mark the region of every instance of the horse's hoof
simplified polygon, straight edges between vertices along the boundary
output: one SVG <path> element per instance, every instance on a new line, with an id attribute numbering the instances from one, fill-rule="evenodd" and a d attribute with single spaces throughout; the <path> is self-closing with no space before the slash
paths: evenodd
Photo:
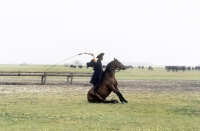
<path id="1" fill-rule="evenodd" d="M 127 101 L 123 101 L 120 103 L 124 104 L 129 103 Z"/>
<path id="2" fill-rule="evenodd" d="M 120 103 L 116 100 L 114 100 L 114 103 Z"/>
<path id="3" fill-rule="evenodd" d="M 116 100 L 112 100 L 112 104 L 113 103 L 115 104 L 119 102 Z"/>

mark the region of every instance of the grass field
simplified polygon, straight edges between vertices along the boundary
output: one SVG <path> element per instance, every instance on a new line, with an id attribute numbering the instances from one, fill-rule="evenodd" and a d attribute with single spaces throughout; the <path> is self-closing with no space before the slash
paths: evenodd
<path id="1" fill-rule="evenodd" d="M 81 131 L 79 130 L 88 131 L 101 131 L 99 130 L 108 131 L 112 130 L 127 131 L 184 131 L 196 131 L 200 129 L 200 94 L 157 94 L 153 93 L 147 94 L 130 92 L 123 95 L 130 100 L 128 104 L 91 104 L 85 101 L 85 94 L 81 93 L 41 93 L 37 94 L 33 93 L 23 94 L 0 94 L 0 101 L 0 130 L 25 131 Z"/>
<path id="2" fill-rule="evenodd" d="M 154 68 L 154 70 L 153 71 L 149 71 L 147 68 L 143 69 L 134 68 L 134 69 L 121 70 L 120 72 L 116 72 L 116 78 L 118 79 L 135 80 L 133 79 L 150 80 L 160 80 L 158 79 L 165 80 L 199 80 L 200 78 L 200 71 L 198 70 L 192 71 L 188 71 L 168 72 L 163 68 Z M 0 65 L 0 72 L 12 71 L 16 72 L 45 72 L 49 67 L 50 69 L 51 65 L 32 65 L 28 66 L 12 65 Z M 93 72 L 92 68 L 88 68 L 84 67 L 82 69 L 78 68 L 72 68 L 66 67 L 62 65 L 58 65 L 47 71 L 52 72 L 78 72 L 89 73 L 93 73 Z"/>
<path id="3" fill-rule="evenodd" d="M 78 91 L 74 90 L 69 92 L 40 92 L 36 93 L 32 92 L 24 93 L 0 93 L 0 131 L 118 131 L 194 131 L 200 131 L 200 91 L 194 92 L 189 91 L 183 92 L 164 91 L 162 92 L 148 92 L 147 90 L 137 91 L 122 92 L 124 96 L 129 102 L 128 104 L 92 104 L 87 102 L 86 97 L 87 91 Z M 149 81 L 154 80 L 160 81 L 161 80 L 191 80 L 191 84 L 195 88 L 200 88 L 200 84 L 194 85 L 192 81 L 199 81 L 200 77 L 200 71 L 168 72 L 163 68 L 155 68 L 152 72 L 147 69 L 132 69 L 116 72 L 116 78 L 123 80 L 143 80 L 140 82 L 147 80 Z M 41 66 L 35 65 L 31 66 L 5 65 L 0 65 L 0 72 L 10 71 L 25 72 L 43 72 L 51 66 Z M 93 72 L 91 68 L 76 69 L 72 69 L 68 67 L 60 66 L 56 66 L 49 71 L 66 72 L 80 72 L 91 73 Z M 28 89 L 35 85 L 24 85 L 20 87 L 22 85 L 0 85 L 0 91 L 2 92 L 8 88 L 18 88 L 23 89 L 23 86 L 27 86 Z M 109 98 L 116 97 L 115 93 L 110 95 Z M 43 88 L 43 85 L 37 85 L 38 87 Z M 60 85 L 53 85 L 54 88 Z M 3 77 L 2 75 L 0 78 L 0 82 Z M 66 85 L 65 89 L 70 85 Z"/>

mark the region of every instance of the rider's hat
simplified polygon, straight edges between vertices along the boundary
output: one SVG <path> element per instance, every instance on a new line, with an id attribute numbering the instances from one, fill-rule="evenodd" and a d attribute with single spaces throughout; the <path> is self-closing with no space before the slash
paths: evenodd
<path id="1" fill-rule="evenodd" d="M 95 58 L 101 58 L 104 54 L 105 53 L 101 53 Z"/>

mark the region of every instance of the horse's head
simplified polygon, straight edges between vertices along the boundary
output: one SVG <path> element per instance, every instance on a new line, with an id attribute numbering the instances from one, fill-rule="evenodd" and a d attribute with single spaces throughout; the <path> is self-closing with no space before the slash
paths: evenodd
<path id="1" fill-rule="evenodd" d="M 122 69 L 125 70 L 125 66 L 119 61 L 118 61 L 115 57 L 113 62 L 115 66 L 115 69 L 120 70 Z"/>
<path id="2" fill-rule="evenodd" d="M 121 62 L 114 58 L 114 60 L 109 63 L 108 64 L 106 67 L 105 73 L 106 72 L 108 72 L 118 70 L 118 71 L 123 69 L 124 71 L 125 69 L 125 67 Z"/>

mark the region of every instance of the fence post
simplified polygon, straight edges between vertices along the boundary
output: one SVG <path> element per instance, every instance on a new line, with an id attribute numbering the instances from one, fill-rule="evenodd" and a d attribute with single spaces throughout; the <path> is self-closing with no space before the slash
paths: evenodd
<path id="1" fill-rule="evenodd" d="M 71 75 L 71 79 L 70 84 L 72 84 L 73 78 L 73 72 Z"/>
<path id="2" fill-rule="evenodd" d="M 43 75 L 42 75 L 41 79 L 41 83 L 44 84 L 46 83 L 46 74 L 45 74 Z"/>
<path id="3" fill-rule="evenodd" d="M 43 84 L 43 74 L 41 77 L 41 84 Z"/>
<path id="4" fill-rule="evenodd" d="M 67 83 L 69 83 L 69 76 L 67 76 Z"/>

